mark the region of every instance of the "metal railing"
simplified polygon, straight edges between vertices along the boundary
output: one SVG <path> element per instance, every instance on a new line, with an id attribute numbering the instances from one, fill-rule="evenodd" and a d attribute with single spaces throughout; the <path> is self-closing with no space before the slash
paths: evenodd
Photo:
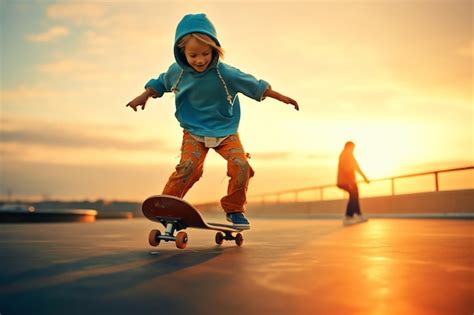
<path id="1" fill-rule="evenodd" d="M 316 192 L 319 191 L 319 200 L 324 200 L 324 191 L 330 188 L 337 188 L 337 184 L 327 184 L 325 185 L 313 186 L 294 189 L 271 192 L 253 195 L 249 195 L 248 198 L 249 202 L 254 202 L 259 200 L 261 203 L 265 203 L 267 198 L 272 197 L 276 198 L 276 203 L 280 203 L 283 195 L 294 194 L 293 202 L 299 202 L 299 194 L 303 192 L 314 191 Z M 395 195 L 395 182 L 397 179 L 417 177 L 429 175 L 433 175 L 435 184 L 435 191 L 438 192 L 439 190 L 439 174 L 442 173 L 471 170 L 474 169 L 474 166 L 466 166 L 468 167 L 455 168 L 432 171 L 419 173 L 415 173 L 396 176 L 390 177 L 381 178 L 370 180 L 372 182 L 391 181 L 391 196 Z M 361 183 L 362 181 L 357 182 Z"/>

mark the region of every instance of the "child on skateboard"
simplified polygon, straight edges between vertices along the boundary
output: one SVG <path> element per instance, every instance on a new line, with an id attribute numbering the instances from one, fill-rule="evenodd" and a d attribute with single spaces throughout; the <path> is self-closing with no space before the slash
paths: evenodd
<path id="1" fill-rule="evenodd" d="M 250 225 L 244 214 L 249 180 L 255 174 L 247 161 L 247 157 L 239 138 L 238 129 L 240 118 L 239 92 L 258 101 L 270 97 L 291 105 L 299 111 L 298 103 L 293 99 L 274 91 L 266 81 L 260 80 L 220 61 L 224 54 L 216 35 L 216 30 L 205 14 L 190 14 L 183 17 L 176 29 L 174 50 L 175 62 L 156 79 L 151 79 L 145 86 L 145 91 L 127 104 L 135 111 L 140 105 L 143 110 L 149 97 L 157 98 L 168 92 L 175 93 L 176 117 L 183 129 L 183 137 L 180 162 L 170 177 L 163 191 L 164 194 L 183 198 L 187 192 L 202 175 L 204 160 L 210 147 L 227 160 L 227 173 L 230 178 L 227 193 L 221 200 L 221 205 L 226 213 L 227 220 L 232 222 L 233 226 L 240 229 L 249 229 Z"/>

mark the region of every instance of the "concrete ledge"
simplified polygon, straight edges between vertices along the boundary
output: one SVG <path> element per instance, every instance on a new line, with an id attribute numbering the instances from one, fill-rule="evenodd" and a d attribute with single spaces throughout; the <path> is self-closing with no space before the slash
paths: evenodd
<path id="1" fill-rule="evenodd" d="M 466 190 L 447 191 L 409 194 L 404 195 L 363 198 L 360 201 L 362 212 L 370 217 L 395 217 L 399 218 L 403 217 L 434 218 L 471 218 L 474 214 L 474 189 Z M 298 215 L 315 216 L 339 218 L 344 214 L 347 202 L 347 200 L 326 200 L 322 201 L 295 202 L 279 203 L 249 203 L 247 207 L 247 213 L 251 216 L 263 216 Z"/>
<path id="2" fill-rule="evenodd" d="M 4 211 L 0 212 L 0 223 L 38 223 L 61 222 L 93 222 L 96 220 L 97 212 L 96 210 L 84 209 L 66 209 L 68 210 L 54 211 L 46 211 L 24 212 L 10 212 Z"/>
<path id="3" fill-rule="evenodd" d="M 97 216 L 96 218 L 97 220 L 108 219 L 133 219 L 134 215 L 133 216 L 133 212 L 127 212 L 119 211 L 121 212 L 109 211 L 99 211 Z"/>
<path id="4" fill-rule="evenodd" d="M 474 214 L 470 213 L 432 213 L 418 214 L 416 213 L 412 214 L 392 213 L 390 214 L 365 214 L 363 215 L 371 219 L 440 219 L 463 220 L 474 220 Z M 266 219 L 264 218 L 269 218 L 277 220 L 305 219 L 324 220 L 342 220 L 343 214 L 320 213 L 300 214 L 302 213 L 286 214 L 279 213 L 277 214 L 255 214 L 251 213 L 246 215 L 251 219 L 258 218 Z"/>
<path id="5" fill-rule="evenodd" d="M 373 218 L 382 218 L 411 219 L 457 219 L 470 220 L 474 219 L 474 213 L 418 213 L 406 214 L 395 213 L 391 214 L 371 214 L 366 217 Z"/>

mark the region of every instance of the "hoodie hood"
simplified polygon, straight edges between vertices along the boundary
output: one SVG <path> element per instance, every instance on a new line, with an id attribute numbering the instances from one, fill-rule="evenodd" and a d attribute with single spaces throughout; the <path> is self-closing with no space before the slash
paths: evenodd
<path id="1" fill-rule="evenodd" d="M 214 40 L 219 47 L 220 45 L 217 36 L 215 28 L 211 21 L 207 17 L 206 15 L 201 13 L 202 14 L 189 14 L 183 17 L 183 18 L 179 23 L 176 30 L 174 48 L 174 53 L 175 59 L 179 66 L 184 70 L 188 72 L 196 72 L 187 62 L 185 57 L 178 46 L 178 42 L 185 36 L 191 33 L 200 33 L 204 34 L 208 36 Z M 215 68 L 217 64 L 219 58 L 218 54 L 214 54 L 211 63 L 206 71 L 211 68 Z"/>

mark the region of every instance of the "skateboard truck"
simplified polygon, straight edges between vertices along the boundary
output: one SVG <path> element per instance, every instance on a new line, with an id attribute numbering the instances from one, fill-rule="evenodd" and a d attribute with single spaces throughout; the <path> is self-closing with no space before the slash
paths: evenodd
<path id="1" fill-rule="evenodd" d="M 215 236 L 215 240 L 216 244 L 221 245 L 222 245 L 224 240 L 234 240 L 238 246 L 241 246 L 243 242 L 243 237 L 241 233 L 237 233 L 236 236 L 233 236 L 231 232 L 225 231 L 227 232 L 217 232 Z"/>
<path id="2" fill-rule="evenodd" d="M 154 246 L 158 246 L 161 240 L 166 241 L 164 242 L 172 241 L 176 242 L 176 246 L 181 249 L 185 248 L 187 244 L 188 240 L 187 233 L 182 231 L 178 232 L 176 236 L 174 236 L 175 231 L 184 229 L 187 226 L 178 219 L 169 218 L 165 218 L 167 219 L 157 217 L 158 221 L 160 221 L 166 228 L 163 236 L 159 230 L 151 230 L 149 234 L 149 241 L 150 245 Z"/>

